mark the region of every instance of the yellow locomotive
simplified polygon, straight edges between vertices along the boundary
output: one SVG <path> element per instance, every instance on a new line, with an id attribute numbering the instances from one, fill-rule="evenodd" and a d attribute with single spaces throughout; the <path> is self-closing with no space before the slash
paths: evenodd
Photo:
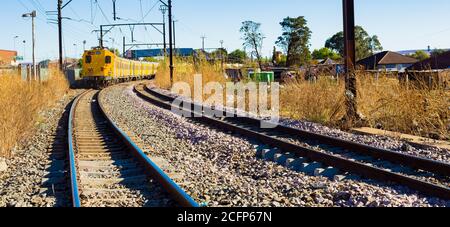
<path id="1" fill-rule="evenodd" d="M 116 56 L 113 52 L 108 49 L 102 48 L 94 48 L 94 49 L 85 51 L 83 55 L 82 64 L 82 79 L 91 87 L 102 87 L 117 83 L 150 78 L 156 74 L 158 63 L 136 61 L 123 58 Z"/>

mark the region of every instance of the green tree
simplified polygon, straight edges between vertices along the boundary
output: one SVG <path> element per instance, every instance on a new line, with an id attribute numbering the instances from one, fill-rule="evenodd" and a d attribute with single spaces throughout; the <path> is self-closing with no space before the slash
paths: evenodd
<path id="1" fill-rule="evenodd" d="M 413 54 L 410 55 L 410 57 L 412 57 L 420 61 L 422 61 L 428 59 L 430 57 L 427 52 L 426 52 L 422 50 L 419 50 L 417 51 Z"/>
<path id="2" fill-rule="evenodd" d="M 211 53 L 211 54 L 214 58 L 219 59 L 223 58 L 226 59 L 228 55 L 228 53 L 226 49 L 224 48 L 220 48 L 216 50 Z"/>
<path id="3" fill-rule="evenodd" d="M 446 50 L 440 49 L 434 49 L 431 53 L 431 57 L 435 57 L 440 55 L 446 52 Z"/>
<path id="4" fill-rule="evenodd" d="M 272 63 L 274 63 L 274 65 L 277 61 L 277 51 L 275 45 L 273 48 L 272 59 Z"/>
<path id="5" fill-rule="evenodd" d="M 253 21 L 244 21 L 240 30 L 240 31 L 242 35 L 242 40 L 244 40 L 243 46 L 252 49 L 252 50 L 256 56 L 259 66 L 262 70 L 261 51 L 263 45 L 264 35 L 261 30 L 261 24 Z"/>
<path id="6" fill-rule="evenodd" d="M 246 52 L 238 49 L 228 54 L 228 60 L 229 62 L 243 64 L 247 58 L 247 56 Z"/>
<path id="7" fill-rule="evenodd" d="M 119 49 L 115 48 L 117 49 L 114 49 L 110 48 L 112 49 L 108 49 L 116 55 L 116 56 L 120 56 L 120 52 Z"/>
<path id="8" fill-rule="evenodd" d="M 374 52 L 384 50 L 379 40 L 378 36 L 374 35 L 375 36 L 371 36 L 360 26 L 355 26 L 356 56 L 357 60 L 365 58 L 374 54 Z M 344 56 L 344 32 L 338 32 L 326 41 L 325 46 L 326 47 L 337 52 L 342 56 Z"/>
<path id="9" fill-rule="evenodd" d="M 282 26 L 283 34 L 278 39 L 276 43 L 278 45 L 287 53 L 287 66 L 302 65 L 308 64 L 311 59 L 311 54 L 309 49 L 310 45 L 310 40 L 312 32 L 307 25 L 307 20 L 302 16 L 295 18 L 288 17 L 283 20 L 280 24 Z"/>
<path id="10" fill-rule="evenodd" d="M 312 54 L 313 59 L 319 60 L 320 59 L 325 59 L 329 58 L 333 60 L 337 60 L 341 58 L 341 57 L 339 54 L 328 48 L 324 47 L 324 48 L 314 50 Z"/>

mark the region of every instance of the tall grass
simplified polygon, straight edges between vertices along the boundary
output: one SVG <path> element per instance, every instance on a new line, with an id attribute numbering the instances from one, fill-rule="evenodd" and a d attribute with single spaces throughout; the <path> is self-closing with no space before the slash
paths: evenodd
<path id="1" fill-rule="evenodd" d="M 280 100 L 281 114 L 283 117 L 310 121 L 325 124 L 330 124 L 338 122 L 344 115 L 344 98 L 342 94 L 344 94 L 344 83 L 338 80 L 334 80 L 326 78 L 322 78 L 314 82 L 311 82 L 300 79 L 291 80 L 284 85 L 280 92 Z"/>
<path id="2" fill-rule="evenodd" d="M 362 76 L 359 80 L 359 95 L 360 93 L 359 104 L 360 112 L 364 114 L 369 126 L 376 127 L 381 127 L 384 129 L 438 139 L 450 139 L 450 134 L 449 130 L 450 124 L 450 91 L 443 88 L 435 89 L 424 89 L 411 86 L 408 88 L 400 84 L 397 79 L 383 78 L 377 80 L 372 77 Z"/>
<path id="3" fill-rule="evenodd" d="M 202 74 L 202 86 L 204 87 L 207 83 L 212 82 L 217 82 L 223 85 L 228 81 L 222 72 L 221 66 L 220 64 L 210 63 L 205 60 L 198 60 L 195 62 L 191 59 L 188 60 L 179 58 L 175 58 L 174 65 L 175 65 L 173 83 L 182 82 L 188 83 L 191 89 L 192 99 L 194 92 L 194 75 L 198 74 Z M 161 62 L 158 68 L 157 73 L 155 80 L 155 84 L 159 87 L 165 89 L 170 89 L 171 87 L 170 75 L 169 66 L 169 62 L 166 60 Z M 208 98 L 207 96 L 203 96 L 204 100 Z"/>
<path id="4" fill-rule="evenodd" d="M 450 91 L 443 89 L 432 90 L 416 88 L 412 86 L 407 87 L 400 84 L 399 80 L 388 75 L 381 75 L 377 77 L 358 72 L 358 103 L 359 113 L 363 117 L 365 126 L 378 128 L 421 136 L 444 139 L 450 139 L 449 129 L 450 125 Z M 343 79 L 335 79 L 327 75 L 323 75 L 313 82 L 301 79 L 294 79 L 284 83 L 280 91 L 280 112 L 283 117 L 314 122 L 334 127 L 344 127 L 341 122 L 345 114 L 344 92 L 345 86 Z M 196 66 L 193 63 L 177 59 L 174 78 L 174 82 L 182 81 L 187 82 L 193 90 L 193 74 L 203 73 L 203 83 L 212 82 L 218 82 L 223 84 L 226 80 L 217 65 L 206 62 L 202 62 Z M 156 85 L 165 89 L 170 89 L 169 71 L 166 63 L 161 63 L 156 78 Z"/>
<path id="5" fill-rule="evenodd" d="M 52 68 L 50 80 L 41 83 L 35 82 L 29 82 L 21 80 L 20 76 L 13 74 L 8 74 L 0 75 L 0 156 L 5 156 L 7 157 L 11 155 L 10 151 L 17 143 L 31 132 L 33 127 L 39 120 L 39 112 L 55 103 L 55 101 L 62 97 L 68 89 L 68 84 L 66 78 L 58 71 Z"/>
<path id="6" fill-rule="evenodd" d="M 442 89 L 433 90 L 402 86 L 397 79 L 383 76 L 377 78 L 359 73 L 358 78 L 358 109 L 368 127 L 374 127 L 399 132 L 439 139 L 450 139 L 449 129 L 450 123 L 450 91 Z M 287 83 L 281 91 L 281 113 L 285 117 L 315 122 L 337 127 L 341 127 L 341 120 L 345 114 L 344 93 L 344 81 L 330 79 L 330 77 L 323 77 L 315 82 L 300 80 L 294 80 Z"/>

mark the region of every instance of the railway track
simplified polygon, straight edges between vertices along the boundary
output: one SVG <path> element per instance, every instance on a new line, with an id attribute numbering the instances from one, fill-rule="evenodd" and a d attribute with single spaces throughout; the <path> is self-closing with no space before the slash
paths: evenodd
<path id="1" fill-rule="evenodd" d="M 70 173 L 73 207 L 140 207 L 147 206 L 151 207 L 174 206 L 194 207 L 198 204 L 190 197 L 147 157 L 137 145 L 104 114 L 102 106 L 97 100 L 100 92 L 92 90 L 79 96 L 74 102 L 70 112 L 68 133 Z"/>
<path id="2" fill-rule="evenodd" d="M 268 146 L 259 148 L 258 152 L 259 156 L 285 165 L 294 169 L 316 175 L 320 175 L 336 179 L 343 179 L 354 174 L 362 177 L 405 186 L 425 194 L 445 199 L 450 199 L 450 164 L 404 154 L 317 134 L 285 126 L 278 126 L 272 129 L 260 129 L 260 120 L 243 116 L 237 117 L 216 118 L 211 116 L 206 116 L 200 113 L 201 117 L 191 119 L 226 132 L 230 131 L 260 141 Z M 134 92 L 141 98 L 161 108 L 171 110 L 174 98 L 153 90 L 147 86 L 141 84 L 134 86 Z M 195 104 L 190 103 L 191 109 L 182 109 L 187 113 L 195 114 Z"/>

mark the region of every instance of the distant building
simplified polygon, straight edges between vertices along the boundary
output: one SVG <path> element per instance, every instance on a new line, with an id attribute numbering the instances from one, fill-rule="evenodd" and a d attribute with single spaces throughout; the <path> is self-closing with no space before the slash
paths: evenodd
<path id="1" fill-rule="evenodd" d="M 149 57 L 159 58 L 164 56 L 164 50 L 162 49 L 143 49 L 141 50 L 131 50 L 127 51 L 125 55 L 127 58 L 134 59 L 138 59 L 142 58 Z M 195 52 L 195 50 L 191 48 L 177 48 L 173 51 L 176 56 L 180 56 L 184 57 L 193 56 Z M 167 49 L 167 54 L 170 54 L 170 49 Z"/>
<path id="2" fill-rule="evenodd" d="M 415 82 L 416 86 L 425 86 L 432 89 L 439 88 L 444 88 L 450 90 L 450 50 L 440 55 L 433 56 L 428 59 L 418 62 L 408 68 L 406 75 L 402 78 L 406 83 Z"/>
<path id="3" fill-rule="evenodd" d="M 362 67 L 366 70 L 386 71 L 391 72 L 403 72 L 409 67 L 418 62 L 418 60 L 414 58 L 403 55 L 395 52 L 388 51 L 384 51 L 368 57 L 357 62 L 357 65 Z"/>
<path id="4" fill-rule="evenodd" d="M 428 49 L 423 49 L 411 50 L 407 50 L 397 51 L 397 53 L 401 53 L 400 54 L 408 56 L 414 54 L 418 51 L 422 51 L 426 53 L 430 56 L 434 50 L 430 48 Z M 442 49 L 446 51 L 450 50 L 450 49 Z"/>
<path id="5" fill-rule="evenodd" d="M 17 55 L 17 51 L 4 50 L 0 50 L 0 66 L 8 66 L 17 65 L 16 60 Z"/>
<path id="6" fill-rule="evenodd" d="M 409 67 L 408 70 L 439 70 L 450 69 L 450 51 L 449 51 L 437 56 L 433 56 L 428 59 L 418 62 Z"/>

